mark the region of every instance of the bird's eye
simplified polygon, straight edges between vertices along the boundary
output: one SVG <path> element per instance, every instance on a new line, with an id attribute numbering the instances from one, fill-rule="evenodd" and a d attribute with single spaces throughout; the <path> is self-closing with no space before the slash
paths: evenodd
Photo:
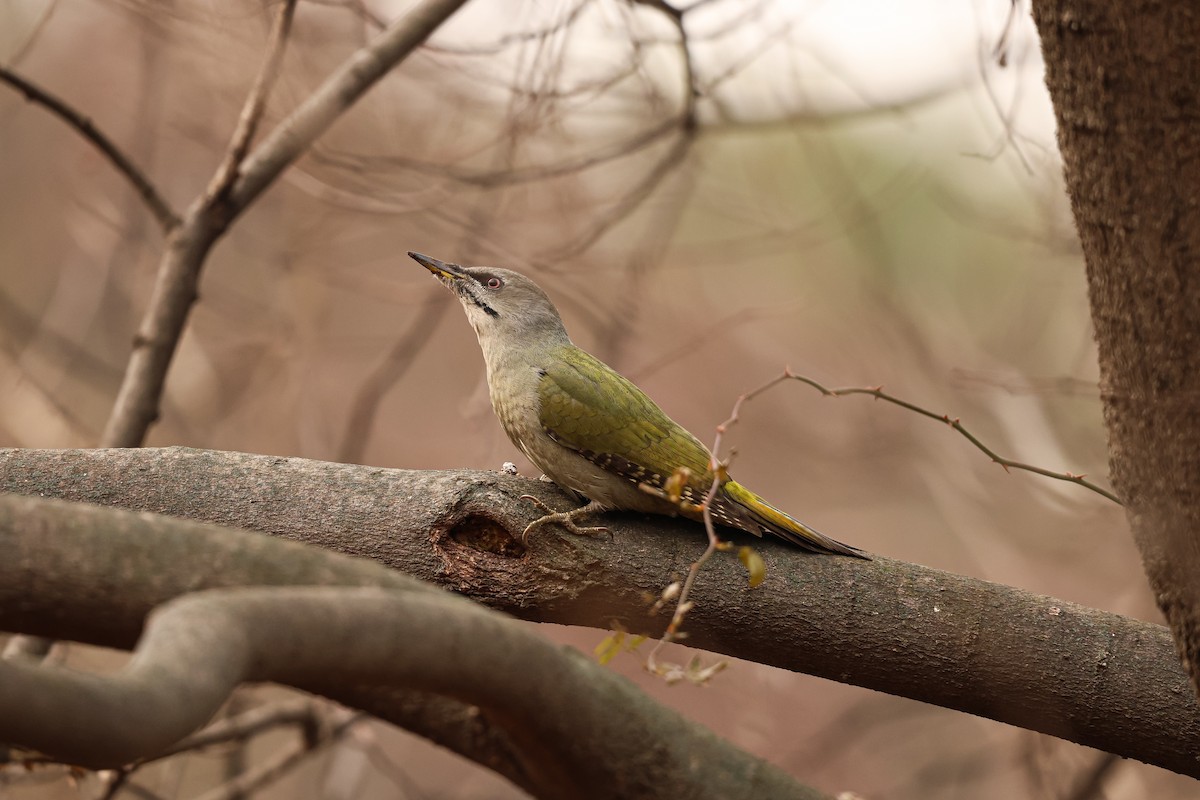
<path id="1" fill-rule="evenodd" d="M 487 287 L 494 290 L 503 287 L 503 281 L 498 277 L 490 277 L 487 282 Z"/>

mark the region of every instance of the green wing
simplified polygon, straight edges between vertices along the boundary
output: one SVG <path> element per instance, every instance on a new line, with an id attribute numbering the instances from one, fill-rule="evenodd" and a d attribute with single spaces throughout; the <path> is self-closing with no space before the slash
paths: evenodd
<path id="1" fill-rule="evenodd" d="M 544 430 L 557 442 L 573 450 L 606 470 L 636 483 L 646 483 L 659 488 L 680 466 L 692 470 L 692 484 L 706 485 L 705 475 L 709 468 L 709 450 L 691 434 L 672 420 L 636 386 L 590 354 L 572 347 L 566 357 L 554 360 L 553 365 L 541 371 L 539 420 Z"/>

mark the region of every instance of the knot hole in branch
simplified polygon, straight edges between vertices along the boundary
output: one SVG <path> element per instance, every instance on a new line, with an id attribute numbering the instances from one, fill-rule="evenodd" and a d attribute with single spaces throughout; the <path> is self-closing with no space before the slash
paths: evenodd
<path id="1" fill-rule="evenodd" d="M 446 530 L 444 537 L 459 546 L 491 553 L 505 557 L 518 558 L 525 554 L 526 548 L 502 523 L 481 513 L 469 513 L 452 523 Z"/>

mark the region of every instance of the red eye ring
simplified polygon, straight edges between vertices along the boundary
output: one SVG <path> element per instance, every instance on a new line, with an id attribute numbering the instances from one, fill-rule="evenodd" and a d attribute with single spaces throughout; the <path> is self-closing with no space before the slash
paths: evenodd
<path id="1" fill-rule="evenodd" d="M 503 285 L 503 281 L 497 277 L 491 277 L 487 282 L 488 288 L 493 289 L 499 289 Z"/>

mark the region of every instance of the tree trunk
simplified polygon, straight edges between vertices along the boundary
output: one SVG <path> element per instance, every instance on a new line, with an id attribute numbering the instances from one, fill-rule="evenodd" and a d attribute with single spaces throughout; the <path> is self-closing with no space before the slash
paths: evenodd
<path id="1" fill-rule="evenodd" d="M 1108 433 L 1112 481 L 1123 501 L 1145 569 L 1196 691 L 1200 691 L 1200 294 L 1197 258 L 1200 253 L 1200 15 L 1191 3 L 1111 3 L 1100 0 L 1048 0 L 1033 3 L 1046 63 L 1046 79 L 1056 112 L 1066 182 L 1086 261 L 1091 309 L 1099 351 L 1102 399 Z"/>

